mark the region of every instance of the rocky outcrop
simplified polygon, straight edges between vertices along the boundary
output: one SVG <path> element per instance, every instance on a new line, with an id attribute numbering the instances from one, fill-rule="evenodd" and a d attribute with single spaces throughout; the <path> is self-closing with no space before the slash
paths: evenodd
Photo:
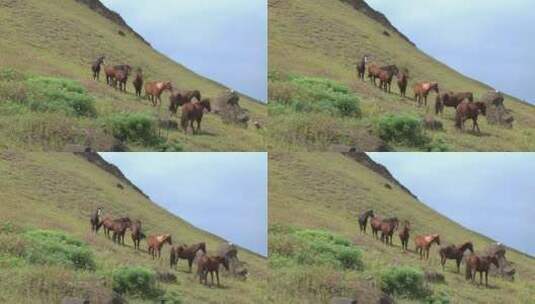
<path id="1" fill-rule="evenodd" d="M 512 128 L 513 126 L 514 118 L 508 109 L 505 108 L 504 103 L 504 97 L 502 93 L 498 92 L 489 92 L 482 97 L 481 101 L 485 103 L 487 108 L 486 111 L 486 117 L 489 124 L 502 126 L 508 128 Z"/>
<path id="2" fill-rule="evenodd" d="M 491 245 L 484 251 L 486 255 L 491 256 L 496 256 L 498 260 L 499 268 L 492 264 L 489 272 L 491 276 L 499 276 L 507 280 L 512 281 L 514 280 L 514 276 L 516 272 L 513 263 L 507 260 L 505 254 L 506 256 L 506 248 L 503 244 L 497 243 Z"/>
<path id="3" fill-rule="evenodd" d="M 217 97 L 213 106 L 213 111 L 221 117 L 224 123 L 229 123 L 242 125 L 246 127 L 250 118 L 247 110 L 241 107 L 239 103 L 240 98 L 237 92 L 230 90 L 226 90 Z"/>

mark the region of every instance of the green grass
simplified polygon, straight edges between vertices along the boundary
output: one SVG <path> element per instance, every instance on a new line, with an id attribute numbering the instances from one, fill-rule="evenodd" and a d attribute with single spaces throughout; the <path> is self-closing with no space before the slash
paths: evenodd
<path id="1" fill-rule="evenodd" d="M 269 186 L 270 190 L 269 219 L 270 265 L 272 270 L 269 289 L 275 302 L 294 303 L 327 303 L 332 296 L 356 297 L 362 303 L 376 303 L 381 294 L 381 278 L 384 272 L 396 267 L 410 267 L 419 271 L 430 271 L 442 273 L 445 277 L 445 283 L 436 284 L 430 283 L 425 284 L 431 295 L 414 298 L 406 295 L 395 295 L 396 303 L 444 303 L 443 299 L 449 299 L 450 303 L 530 303 L 535 296 L 535 259 L 513 250 L 507 250 L 507 259 L 513 262 L 517 272 L 514 283 L 499 278 L 489 277 L 490 289 L 480 288 L 465 281 L 464 274 L 456 274 L 456 265 L 450 260 L 442 272 L 437 246 L 431 248 L 429 261 L 421 261 L 414 251 L 414 236 L 421 234 L 440 233 L 441 244 L 460 243 L 471 240 L 477 253 L 493 242 L 487 237 L 466 229 L 429 208 L 381 176 L 351 159 L 336 153 L 270 153 L 269 166 Z M 300 242 L 295 240 L 295 231 L 321 231 L 330 235 L 335 235 L 351 242 L 351 246 L 361 251 L 362 266 L 359 270 L 345 269 L 326 264 L 301 265 L 289 258 L 300 248 Z M 410 220 L 412 229 L 408 253 L 402 252 L 400 241 L 396 233 L 393 238 L 394 247 L 388 247 L 372 237 L 370 231 L 366 234 L 359 234 L 357 221 L 359 213 L 372 208 L 376 214 L 386 217 L 397 216 L 401 221 Z"/>
<path id="2" fill-rule="evenodd" d="M 269 10 L 269 96 L 270 102 L 277 102 L 281 93 L 292 88 L 291 82 L 284 80 L 284 75 L 296 75 L 316 79 L 320 78 L 339 83 L 351 89 L 351 93 L 357 96 L 360 101 L 361 119 L 348 123 L 342 118 L 336 126 L 336 132 L 329 137 L 305 139 L 303 143 L 280 133 L 288 128 L 292 129 L 292 121 L 299 123 L 306 120 L 312 129 L 317 129 L 312 118 L 297 117 L 293 112 L 285 120 L 277 115 L 270 119 L 270 149 L 276 151 L 302 151 L 309 150 L 324 151 L 334 144 L 354 145 L 366 152 L 376 147 L 368 143 L 378 136 L 372 122 L 388 114 L 412 116 L 419 118 L 432 113 L 432 109 L 419 108 L 412 99 L 400 97 L 394 78 L 393 94 L 386 94 L 373 86 L 369 81 L 363 82 L 357 79 L 355 66 L 364 54 L 371 54 L 373 61 L 381 65 L 395 64 L 400 68 L 409 68 L 410 77 L 407 95 L 412 96 L 411 86 L 418 81 L 439 81 L 441 90 L 473 91 L 477 99 L 490 90 L 489 86 L 464 76 L 420 51 L 395 34 L 388 37 L 382 34 L 384 30 L 383 26 L 339 0 L 310 1 L 304 0 L 283 1 L 270 1 Z M 521 102 L 514 97 L 506 96 L 505 105 L 515 117 L 514 129 L 506 129 L 488 124 L 484 116 L 479 122 L 483 135 L 479 136 L 469 133 L 459 133 L 454 126 L 454 112 L 449 107 L 443 117 L 444 132 L 429 133 L 429 137 L 434 141 L 442 140 L 452 151 L 535 151 L 535 107 Z M 391 148 L 402 151 L 427 150 L 422 148 L 395 143 Z M 433 106 L 435 95 L 431 94 L 428 101 Z"/>
<path id="3" fill-rule="evenodd" d="M 1 152 L 0 157 L 0 187 L 2 191 L 2 202 L 0 208 L 0 303 L 60 303 L 64 296 L 82 297 L 89 294 L 99 299 L 111 293 L 115 271 L 124 267 L 139 267 L 152 271 L 169 271 L 169 245 L 163 247 L 161 260 L 153 260 L 147 252 L 146 240 L 141 242 L 141 251 L 135 251 L 128 231 L 125 239 L 126 247 L 115 245 L 103 235 L 102 229 L 97 236 L 90 232 L 89 215 L 99 206 L 104 207 L 104 213 L 117 217 L 126 215 L 142 221 L 146 235 L 172 233 L 174 243 L 185 243 L 206 242 L 208 253 L 213 254 L 224 241 L 214 235 L 198 229 L 158 206 L 127 185 L 122 189 L 117 187 L 118 179 L 78 156 L 66 153 L 19 153 Z M 155 282 L 159 297 L 172 299 L 178 303 L 264 303 L 266 299 L 265 291 L 268 272 L 266 259 L 241 248 L 238 255 L 245 263 L 250 275 L 246 281 L 235 279 L 223 272 L 221 278 L 222 288 L 207 288 L 199 284 L 195 273 L 188 273 L 187 263 L 180 262 L 177 271 L 171 270 L 177 277 L 177 283 Z M 153 303 L 155 298 L 145 299 L 139 295 L 125 292 L 128 303 Z M 40 254 L 35 259 L 33 253 Z"/>

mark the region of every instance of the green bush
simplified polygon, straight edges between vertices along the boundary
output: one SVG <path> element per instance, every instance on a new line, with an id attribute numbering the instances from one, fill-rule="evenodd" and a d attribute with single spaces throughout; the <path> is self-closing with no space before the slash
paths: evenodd
<path id="1" fill-rule="evenodd" d="M 18 71 L 11 68 L 7 68 L 5 69 L 0 69 L 0 81 L 23 81 L 27 79 L 26 75 L 21 72 Z"/>
<path id="2" fill-rule="evenodd" d="M 163 143 L 159 146 L 159 150 L 162 152 L 183 152 L 184 150 L 184 148 L 181 142 L 175 139 L 175 140 L 168 142 Z"/>
<path id="3" fill-rule="evenodd" d="M 158 296 L 160 292 L 156 287 L 156 277 L 154 271 L 141 267 L 122 267 L 113 271 L 112 276 L 112 287 L 114 291 L 123 294 L 128 294 L 145 298 L 148 298 Z"/>
<path id="4" fill-rule="evenodd" d="M 429 143 L 429 138 L 425 136 L 424 131 L 420 122 L 417 118 L 410 116 L 399 116 L 389 115 L 381 118 L 377 124 L 377 129 L 379 137 L 385 141 L 408 145 L 408 146 L 419 147 Z"/>
<path id="5" fill-rule="evenodd" d="M 425 303 L 428 304 L 447 304 L 451 303 L 450 299 L 447 293 L 443 292 L 440 292 L 440 293 L 436 295 L 432 295 L 427 298 L 426 297 Z"/>
<path id="6" fill-rule="evenodd" d="M 424 285 L 424 275 L 422 271 L 413 267 L 403 266 L 390 268 L 381 274 L 381 289 L 386 293 L 398 296 L 405 296 L 415 298 L 424 297 L 428 292 Z"/>
<path id="7" fill-rule="evenodd" d="M 124 142 L 126 141 L 138 143 L 146 146 L 155 145 L 160 142 L 160 138 L 156 134 L 156 124 L 154 120 L 150 115 L 142 113 L 119 113 L 108 117 L 106 122 L 107 128 L 114 137 L 119 140 Z"/>
<path id="8" fill-rule="evenodd" d="M 182 295 L 175 291 L 168 291 L 163 298 L 164 302 L 167 304 L 180 304 L 184 303 L 182 299 Z"/>

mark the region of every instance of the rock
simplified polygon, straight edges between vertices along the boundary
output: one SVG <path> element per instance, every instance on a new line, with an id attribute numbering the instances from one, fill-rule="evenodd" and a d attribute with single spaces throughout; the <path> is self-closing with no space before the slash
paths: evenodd
<path id="1" fill-rule="evenodd" d="M 248 111 L 239 105 L 239 101 L 240 97 L 235 91 L 231 90 L 227 90 L 217 97 L 213 105 L 213 112 L 221 117 L 224 123 L 229 123 L 235 124 L 242 125 L 246 127 L 249 119 Z"/>
<path id="2" fill-rule="evenodd" d="M 443 130 L 443 124 L 441 121 L 437 120 L 431 115 L 427 115 L 423 120 L 422 122 L 425 129 L 436 131 L 441 130 Z"/>
<path id="3" fill-rule="evenodd" d="M 240 261 L 238 257 L 238 247 L 231 243 L 227 243 L 220 246 L 217 251 L 218 255 L 226 258 L 229 263 L 230 269 L 231 274 L 235 277 L 242 280 L 246 280 L 248 275 L 248 271 L 246 267 L 246 263 Z"/>
<path id="4" fill-rule="evenodd" d="M 437 272 L 429 271 L 425 271 L 424 276 L 425 280 L 432 283 L 443 283 L 445 282 L 445 278 L 443 274 Z"/>
<path id="5" fill-rule="evenodd" d="M 332 304 L 356 304 L 359 302 L 355 299 L 354 299 L 343 297 L 335 297 L 331 299 L 329 303 Z"/>
<path id="6" fill-rule="evenodd" d="M 504 98 L 502 93 L 498 92 L 489 92 L 480 100 L 487 105 L 486 113 L 486 117 L 489 124 L 502 126 L 508 128 L 512 128 L 513 126 L 514 118 L 508 109 L 505 108 L 504 103 Z"/>
<path id="7" fill-rule="evenodd" d="M 157 280 L 164 283 L 173 283 L 177 281 L 177 279 L 176 275 L 170 272 L 160 272 L 158 271 L 156 275 Z"/>
<path id="8" fill-rule="evenodd" d="M 492 276 L 499 276 L 505 279 L 510 281 L 514 281 L 514 277 L 516 270 L 512 262 L 507 261 L 506 256 L 506 247 L 500 243 L 496 243 L 491 245 L 484 250 L 485 254 L 491 256 L 496 256 L 498 260 L 499 264 L 498 268 L 492 264 L 490 268 L 489 274 Z"/>
<path id="9" fill-rule="evenodd" d="M 124 186 L 122 184 L 118 183 L 117 182 L 116 187 L 120 189 L 124 189 Z"/>
<path id="10" fill-rule="evenodd" d="M 72 297 L 65 297 L 61 302 L 61 304 L 90 304 L 90 303 L 89 299 L 83 299 Z"/>
<path id="11" fill-rule="evenodd" d="M 116 292 L 112 292 L 108 299 L 104 299 L 103 303 L 108 304 L 127 304 L 127 302 L 120 294 Z"/>
<path id="12" fill-rule="evenodd" d="M 392 189 L 392 186 L 391 185 L 386 183 L 385 185 L 384 183 L 384 187 L 388 189 Z"/>

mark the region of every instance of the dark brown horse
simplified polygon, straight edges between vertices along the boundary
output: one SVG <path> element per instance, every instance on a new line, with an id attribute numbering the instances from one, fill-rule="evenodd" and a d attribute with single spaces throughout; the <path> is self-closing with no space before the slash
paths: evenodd
<path id="1" fill-rule="evenodd" d="M 116 219 L 112 219 L 110 216 L 106 216 L 101 222 L 101 226 L 103 226 L 104 232 L 107 237 L 110 238 L 110 231 L 112 231 L 112 227 L 114 222 L 124 222 L 128 223 L 131 222 L 129 217 L 125 217 Z"/>
<path id="2" fill-rule="evenodd" d="M 172 93 L 173 88 L 171 82 L 167 81 L 167 82 L 156 81 L 158 82 L 149 82 L 145 84 L 145 93 L 147 98 L 151 101 L 153 106 L 157 106 L 159 101 L 161 104 L 161 95 L 163 91 L 167 90 Z"/>
<path id="3" fill-rule="evenodd" d="M 474 251 L 472 242 L 466 242 L 458 246 L 454 245 L 445 246 L 440 248 L 439 253 L 441 260 L 441 264 L 444 271 L 446 260 L 448 259 L 452 259 L 456 260 L 457 268 L 457 272 L 460 273 L 460 265 L 465 251 L 469 249 L 472 254 Z"/>
<path id="4" fill-rule="evenodd" d="M 208 286 L 208 272 L 211 276 L 211 287 L 214 283 L 214 273 L 216 274 L 217 282 L 217 286 L 220 286 L 219 275 L 219 265 L 222 264 L 228 272 L 229 270 L 229 263 L 225 257 L 217 256 L 213 256 L 203 255 L 198 258 L 197 267 L 198 265 L 197 273 L 199 277 L 199 281 L 201 284 L 203 283 Z"/>
<path id="5" fill-rule="evenodd" d="M 188 246 L 184 244 L 171 249 L 170 258 L 170 268 L 176 268 L 179 259 L 184 259 L 188 261 L 189 269 L 190 274 L 192 270 L 192 265 L 198 251 L 202 251 L 206 255 L 206 245 L 203 241 L 202 243 L 195 244 L 188 247 Z"/>
<path id="6" fill-rule="evenodd" d="M 374 218 L 374 214 L 373 210 L 368 210 L 360 214 L 360 215 L 358 220 L 359 224 L 361 234 L 362 232 L 366 233 L 367 224 L 369 216 L 370 217 Z"/>
<path id="7" fill-rule="evenodd" d="M 393 245 L 392 239 L 393 233 L 398 227 L 399 223 L 398 219 L 395 217 L 387 219 L 386 219 L 382 221 L 380 228 L 381 232 L 381 241 L 385 243 L 387 245 Z"/>
<path id="8" fill-rule="evenodd" d="M 97 233 L 101 226 L 101 222 L 100 218 L 102 214 L 102 208 L 100 207 L 93 212 L 90 218 L 91 230 L 92 232 Z"/>
<path id="9" fill-rule="evenodd" d="M 486 115 L 486 104 L 483 102 L 472 102 L 462 101 L 458 106 L 456 112 L 456 121 L 455 126 L 462 131 L 464 130 L 464 124 L 467 119 L 472 119 L 473 123 L 472 131 L 477 130 L 478 133 L 481 133 L 479 126 L 477 121 L 479 114 Z"/>
<path id="10" fill-rule="evenodd" d="M 393 78 L 393 76 L 398 74 L 399 73 L 399 69 L 395 65 L 391 65 L 389 66 L 381 67 L 378 77 L 380 81 L 380 83 L 379 87 L 385 91 L 386 92 L 390 93 L 391 91 L 391 85 Z"/>
<path id="11" fill-rule="evenodd" d="M 101 66 L 104 64 L 105 56 L 102 56 L 97 59 L 97 60 L 93 62 L 91 67 L 93 74 L 93 79 L 95 80 L 99 80 L 100 73 L 101 69 Z"/>
<path id="12" fill-rule="evenodd" d="M 404 251 L 408 250 L 408 244 L 410 236 L 410 222 L 406 220 L 405 219 L 403 226 L 403 227 L 399 233 L 399 237 L 402 245 L 402 250 Z"/>
<path id="13" fill-rule="evenodd" d="M 144 233 L 142 231 L 142 225 L 141 221 L 137 220 L 132 223 L 130 227 L 131 233 L 131 237 L 134 244 L 134 248 L 136 249 L 140 249 L 140 241 L 146 237 Z"/>
<path id="14" fill-rule="evenodd" d="M 167 243 L 172 246 L 172 238 L 170 234 L 162 234 L 164 235 L 150 236 L 147 238 L 148 250 L 149 254 L 151 254 L 153 259 L 156 257 L 156 252 L 157 250 L 157 255 L 159 259 L 161 256 L 161 250 L 164 244 Z"/>
<path id="15" fill-rule="evenodd" d="M 418 83 L 413 86 L 413 91 L 415 96 L 415 100 L 418 102 L 418 106 L 421 106 L 422 102 L 423 101 L 426 107 L 427 105 L 427 98 L 430 92 L 435 91 L 438 95 L 439 93 L 439 87 L 438 83 L 434 82 L 420 82 L 422 83 Z"/>
<path id="16" fill-rule="evenodd" d="M 368 61 L 368 56 L 366 55 L 362 57 L 361 61 L 357 64 L 357 68 L 358 78 L 364 81 L 366 66 L 366 65 Z"/>
<path id="17" fill-rule="evenodd" d="M 474 102 L 473 93 L 469 92 L 463 92 L 455 93 L 450 91 L 437 95 L 435 103 L 435 112 L 438 116 L 438 114 L 443 114 L 444 107 L 451 107 L 455 109 L 462 101 L 466 100 Z"/>
<path id="18" fill-rule="evenodd" d="M 124 65 L 107 66 L 104 68 L 106 76 L 107 84 L 111 86 L 115 86 L 117 80 L 116 77 L 117 72 L 120 71 L 126 72 L 127 76 L 130 73 L 131 69 L 132 69 L 130 65 L 122 64 Z"/>
<path id="19" fill-rule="evenodd" d="M 188 123 L 190 125 L 193 134 L 197 134 L 201 128 L 201 123 L 203 116 L 205 110 L 211 112 L 210 100 L 205 98 L 201 101 L 197 102 L 192 102 L 184 104 L 182 107 L 181 125 L 185 133 L 187 134 Z M 194 128 L 194 121 L 198 122 L 197 123 L 197 128 Z"/>
<path id="20" fill-rule="evenodd" d="M 429 259 L 429 254 L 430 248 L 433 243 L 440 245 L 440 238 L 439 234 L 432 234 L 434 235 L 417 236 L 415 239 L 416 250 L 419 254 L 420 255 L 420 259 L 425 258 L 425 259 Z"/>
<path id="21" fill-rule="evenodd" d="M 406 97 L 406 91 L 408 84 L 409 74 L 408 76 L 408 71 L 404 70 L 406 71 L 400 71 L 397 75 L 397 81 L 398 87 L 400 91 L 400 96 L 405 97 Z"/>
<path id="22" fill-rule="evenodd" d="M 483 273 L 485 273 L 485 286 L 488 287 L 488 274 L 491 264 L 494 264 L 499 269 L 499 264 L 498 260 L 496 256 L 480 256 L 473 254 L 466 259 L 466 280 L 470 280 L 474 283 L 476 274 L 478 271 L 480 274 L 480 285 L 482 285 L 482 281 Z"/>
<path id="23" fill-rule="evenodd" d="M 130 227 L 132 223 L 129 218 L 123 218 L 125 219 L 111 221 L 113 222 L 112 223 L 109 230 L 113 232 L 113 234 L 112 239 L 114 243 L 122 244 L 123 245 L 125 244 L 124 239 L 126 231 Z"/>
<path id="24" fill-rule="evenodd" d="M 115 78 L 114 85 L 116 89 L 120 89 L 118 90 L 126 93 L 126 87 L 128 79 L 129 74 L 129 70 L 125 70 L 117 69 L 115 73 Z"/>
<path id="25" fill-rule="evenodd" d="M 169 110 L 172 114 L 176 115 L 178 108 L 182 106 L 187 103 L 191 102 L 194 98 L 198 101 L 201 101 L 201 95 L 200 91 L 196 90 L 192 90 L 188 91 L 175 91 L 170 95 L 169 100 L 170 101 Z"/>
<path id="26" fill-rule="evenodd" d="M 136 96 L 137 96 L 141 97 L 143 84 L 144 82 L 143 77 L 143 73 L 141 69 L 139 67 L 136 72 L 136 76 L 133 82 L 133 86 L 134 86 L 136 92 Z"/>

